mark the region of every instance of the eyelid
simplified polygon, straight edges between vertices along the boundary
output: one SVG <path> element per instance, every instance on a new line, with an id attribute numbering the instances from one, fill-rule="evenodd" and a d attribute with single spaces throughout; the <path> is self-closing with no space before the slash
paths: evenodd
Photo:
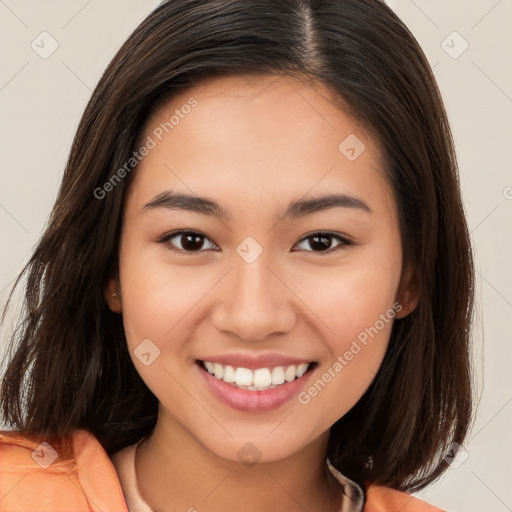
<path id="1" fill-rule="evenodd" d="M 307 240 L 315 235 L 325 235 L 331 238 L 337 239 L 341 243 L 334 247 L 325 251 L 304 251 L 321 256 L 334 253 L 348 246 L 355 245 L 355 242 L 345 235 L 341 233 L 333 231 L 327 231 L 317 230 L 304 235 L 294 246 L 294 247 Z M 192 229 L 182 229 L 162 235 L 162 236 L 155 240 L 155 242 L 163 244 L 174 238 L 184 234 L 189 234 L 198 235 L 208 240 L 218 249 L 218 245 L 214 242 L 203 232 Z M 188 251 L 178 248 L 172 247 L 172 251 L 191 255 L 206 252 L 205 250 L 193 251 Z"/>

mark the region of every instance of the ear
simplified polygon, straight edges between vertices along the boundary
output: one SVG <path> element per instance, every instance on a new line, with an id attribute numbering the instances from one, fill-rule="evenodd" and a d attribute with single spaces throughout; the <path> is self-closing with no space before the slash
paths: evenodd
<path id="1" fill-rule="evenodd" d="M 396 319 L 404 318 L 415 310 L 419 301 L 419 287 L 417 278 L 410 264 L 405 269 L 403 274 L 397 295 L 396 300 L 401 306 L 400 310 L 396 312 Z"/>
<path id="2" fill-rule="evenodd" d="M 105 299 L 109 307 L 113 312 L 118 313 L 122 313 L 122 307 L 120 289 L 117 278 L 113 277 L 108 281 L 104 291 L 105 295 Z"/>

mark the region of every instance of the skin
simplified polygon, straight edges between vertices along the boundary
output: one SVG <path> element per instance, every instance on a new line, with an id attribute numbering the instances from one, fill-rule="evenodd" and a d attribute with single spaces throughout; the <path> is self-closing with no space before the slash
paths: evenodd
<path id="1" fill-rule="evenodd" d="M 342 356 L 361 332 L 372 325 L 396 302 L 403 303 L 398 318 L 413 310 L 417 301 L 409 272 L 404 272 L 404 295 L 398 296 L 403 263 L 396 204 L 382 168 L 381 155 L 374 141 L 357 121 L 334 106 L 330 91 L 322 84 L 303 83 L 288 77 L 224 77 L 204 81 L 175 97 L 150 118 L 141 141 L 192 97 L 199 102 L 141 162 L 127 195 L 121 241 L 119 278 L 110 280 L 105 295 L 112 310 L 122 313 L 130 352 L 137 371 L 161 403 L 155 431 L 140 444 L 135 463 L 140 493 L 155 511 L 195 510 L 213 512 L 231 510 L 338 510 L 342 494 L 325 468 L 326 449 L 330 427 L 354 405 L 372 382 L 386 351 L 393 322 L 389 322 L 308 404 L 302 404 L 295 398 L 274 410 L 257 413 L 237 411 L 217 399 L 198 377 L 196 360 L 213 354 L 274 352 L 317 362 L 306 389 Z M 159 208 L 144 210 L 144 206 L 162 192 L 170 190 L 214 199 L 231 214 L 229 220 L 177 209 Z M 277 223 L 274 216 L 284 212 L 293 200 L 338 192 L 359 198 L 371 209 L 337 207 Z M 187 242 L 181 236 L 159 244 L 161 236 L 184 228 L 205 234 L 194 252 L 178 251 Z M 352 162 L 337 147 L 349 134 L 355 134 L 367 148 Z M 341 242 L 333 237 L 324 250 L 316 248 L 309 234 L 338 231 L 353 242 L 337 251 Z M 143 365 L 133 352 L 148 337 L 161 353 L 149 366 Z M 235 250 L 250 235 L 264 251 L 249 265 Z M 236 455 L 248 441 L 256 447 L 262 460 L 248 467 Z"/>

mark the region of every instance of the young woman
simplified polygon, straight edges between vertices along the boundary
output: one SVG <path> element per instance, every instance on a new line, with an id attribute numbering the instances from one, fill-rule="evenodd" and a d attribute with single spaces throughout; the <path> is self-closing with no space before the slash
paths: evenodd
<path id="1" fill-rule="evenodd" d="M 80 123 L 50 222 L 21 277 L 26 276 L 25 308 L 3 377 L 0 397 L 4 423 L 12 428 L 1 437 L 0 510 L 77 511 L 303 511 L 383 512 L 440 510 L 409 495 L 439 478 L 465 437 L 472 413 L 469 347 L 473 291 L 473 265 L 450 130 L 434 77 L 417 42 L 393 12 L 380 0 L 176 0 L 163 2 L 131 35 L 102 76 Z"/>

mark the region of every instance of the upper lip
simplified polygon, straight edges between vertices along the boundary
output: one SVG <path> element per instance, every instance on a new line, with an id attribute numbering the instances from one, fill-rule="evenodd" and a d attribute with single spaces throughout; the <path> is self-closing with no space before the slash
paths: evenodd
<path id="1" fill-rule="evenodd" d="M 296 358 L 276 353 L 248 354 L 225 354 L 206 356 L 199 361 L 205 361 L 233 366 L 235 368 L 244 367 L 242 368 L 254 369 L 270 367 L 298 365 L 305 363 L 311 363 L 312 361 L 308 359 Z"/>

